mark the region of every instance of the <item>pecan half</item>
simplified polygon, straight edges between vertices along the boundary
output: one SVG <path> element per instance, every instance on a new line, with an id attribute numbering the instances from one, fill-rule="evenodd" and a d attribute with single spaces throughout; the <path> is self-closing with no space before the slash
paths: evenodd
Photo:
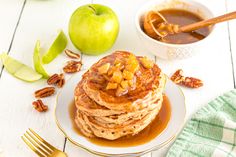
<path id="1" fill-rule="evenodd" d="M 198 88 L 202 86 L 203 86 L 203 81 L 199 79 L 192 77 L 186 77 L 184 81 L 182 83 L 184 86 L 192 88 Z"/>
<path id="2" fill-rule="evenodd" d="M 65 84 L 64 74 L 62 73 L 60 74 L 55 74 L 50 77 L 47 81 L 48 85 L 55 85 L 60 88 Z"/>
<path id="3" fill-rule="evenodd" d="M 59 88 L 63 87 L 63 86 L 65 83 L 64 74 L 60 74 L 59 77 L 60 78 L 56 83 L 57 87 Z"/>
<path id="4" fill-rule="evenodd" d="M 71 58 L 76 59 L 80 59 L 80 54 L 75 53 L 68 49 L 66 49 L 65 52 L 66 55 Z"/>
<path id="5" fill-rule="evenodd" d="M 79 72 L 80 71 L 82 66 L 82 62 L 80 61 L 75 61 L 71 60 L 73 61 L 68 61 L 67 64 L 63 69 L 64 72 L 67 73 L 72 73 Z"/>
<path id="6" fill-rule="evenodd" d="M 50 77 L 49 77 L 47 81 L 48 85 L 52 85 L 55 84 L 60 80 L 60 76 L 58 74 L 54 74 Z"/>
<path id="7" fill-rule="evenodd" d="M 198 88 L 202 86 L 203 86 L 203 81 L 197 78 L 191 77 L 184 77 L 183 75 L 183 71 L 181 69 L 177 70 L 171 77 L 171 80 L 175 83 L 181 85 L 182 85 L 189 88 Z"/>
<path id="8" fill-rule="evenodd" d="M 174 83 L 178 84 L 182 82 L 185 78 L 183 76 L 183 70 L 182 69 L 178 69 L 171 77 L 171 79 Z"/>
<path id="9" fill-rule="evenodd" d="M 40 112 L 46 112 L 48 110 L 48 106 L 43 103 L 42 100 L 38 99 L 39 100 L 34 101 L 32 104 L 35 109 Z"/>
<path id="10" fill-rule="evenodd" d="M 55 88 L 53 87 L 46 87 L 44 88 L 43 88 L 39 90 L 35 91 L 35 93 L 34 93 L 36 98 L 41 98 L 50 96 L 54 94 L 55 92 Z"/>

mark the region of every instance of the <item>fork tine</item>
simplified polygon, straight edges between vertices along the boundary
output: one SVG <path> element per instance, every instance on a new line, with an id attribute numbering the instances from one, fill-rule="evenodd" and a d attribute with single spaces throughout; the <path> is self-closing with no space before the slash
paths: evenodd
<path id="1" fill-rule="evenodd" d="M 58 150 L 50 144 L 39 136 L 39 135 L 30 128 L 29 127 L 29 131 L 35 136 L 44 144 L 52 150 Z"/>
<path id="2" fill-rule="evenodd" d="M 21 136 L 22 140 L 29 146 L 31 150 L 35 152 L 39 157 L 45 157 L 45 156 L 41 154 L 42 153 L 38 151 L 30 142 L 25 139 L 25 137 Z"/>
<path id="3" fill-rule="evenodd" d="M 26 134 L 30 136 L 34 141 L 35 142 L 40 146 L 47 152 L 50 154 L 54 151 L 52 150 L 47 147 L 42 143 L 40 142 L 38 138 L 34 136 L 28 131 L 26 131 Z"/>
<path id="4" fill-rule="evenodd" d="M 26 134 L 24 134 L 24 136 L 30 143 L 31 141 L 31 144 L 35 147 L 43 154 L 47 156 L 50 154 L 44 150 L 38 145 L 37 144 L 34 140 L 33 138 L 33 140 Z"/>

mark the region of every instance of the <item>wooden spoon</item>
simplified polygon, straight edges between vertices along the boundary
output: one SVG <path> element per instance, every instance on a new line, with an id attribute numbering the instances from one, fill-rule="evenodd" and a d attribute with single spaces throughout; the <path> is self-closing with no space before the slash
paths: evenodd
<path id="1" fill-rule="evenodd" d="M 228 13 L 217 17 L 201 21 L 195 23 L 180 27 L 178 34 L 180 32 L 190 32 L 204 27 L 212 25 L 218 23 L 231 20 L 236 18 L 236 11 L 234 12 Z"/>
<path id="2" fill-rule="evenodd" d="M 205 27 L 218 23 L 231 20 L 236 18 L 236 11 L 234 12 L 228 13 L 217 17 L 201 21 L 194 23 L 184 26 L 179 27 L 178 31 L 175 31 L 174 34 L 184 32 L 189 32 Z M 156 34 L 163 38 L 164 37 L 169 34 L 168 33 L 167 31 L 167 33 L 163 35 L 162 33 L 161 33 Z M 160 20 L 158 21 L 163 21 L 163 22 L 168 21 L 162 16 L 159 16 Z M 156 15 L 161 15 L 160 13 Z M 167 22 L 167 26 L 169 23 Z"/>

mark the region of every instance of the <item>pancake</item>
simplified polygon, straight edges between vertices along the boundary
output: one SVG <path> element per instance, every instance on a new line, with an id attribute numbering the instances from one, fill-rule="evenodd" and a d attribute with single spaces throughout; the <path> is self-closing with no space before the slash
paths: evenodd
<path id="1" fill-rule="evenodd" d="M 155 118 L 158 113 L 160 109 L 162 104 L 162 99 L 155 104 L 156 107 L 153 110 L 149 111 L 147 115 L 140 119 L 130 119 L 130 122 L 122 123 L 122 125 L 110 123 L 106 124 L 102 123 L 99 123 L 94 117 L 90 116 L 87 115 L 82 112 L 78 112 L 76 118 L 77 121 L 82 121 L 83 123 L 85 122 L 86 129 L 83 128 L 85 127 L 79 127 L 82 133 L 86 131 L 86 133 L 85 135 L 89 137 L 94 137 L 94 136 L 107 139 L 110 140 L 114 140 L 124 136 L 137 134 L 141 131 L 152 122 L 153 118 L 154 120 Z M 89 134 L 90 135 L 86 135 L 86 134 Z"/>
<path id="2" fill-rule="evenodd" d="M 95 137 L 89 126 L 88 126 L 80 113 L 78 112 L 76 115 L 78 116 L 75 118 L 75 122 L 77 126 L 81 132 L 81 133 L 87 137 Z"/>
<path id="3" fill-rule="evenodd" d="M 82 111 L 84 112 L 88 112 L 86 113 L 91 114 L 95 116 L 108 116 L 118 114 L 124 113 L 125 112 L 119 111 L 111 110 L 105 107 L 98 104 L 94 101 L 84 92 L 83 87 L 84 80 L 82 80 L 77 86 L 75 90 L 75 102 L 77 109 Z"/>
<path id="4" fill-rule="evenodd" d="M 77 110 L 75 120 L 76 123 L 81 132 L 87 137 L 91 138 L 96 137 L 104 138 L 110 140 L 114 140 L 124 136 L 131 136 L 137 134 L 150 124 L 159 112 L 162 105 L 163 97 L 162 93 L 164 89 L 166 78 L 159 68 L 156 64 L 147 68 L 142 61 L 143 57 L 134 57 L 137 64 L 137 70 L 133 72 L 133 76 L 131 80 L 135 85 L 130 85 L 126 92 L 121 95 L 117 95 L 118 88 L 110 89 L 106 89 L 110 81 L 111 83 L 111 76 L 109 76 L 109 72 L 104 75 L 99 72 L 99 68 L 104 65 L 109 63 L 109 70 L 116 66 L 117 60 L 122 62 L 121 66 L 133 66 L 133 64 L 128 64 L 127 60 L 132 54 L 128 52 L 121 52 L 119 51 L 103 58 L 96 63 L 83 75 L 82 80 L 78 83 L 74 93 L 75 103 Z"/>
<path id="5" fill-rule="evenodd" d="M 78 109 L 84 112 L 87 112 L 94 115 L 95 116 L 107 116 L 125 113 L 127 113 L 127 111 L 125 110 L 119 110 L 108 108 L 104 106 L 102 106 L 89 97 L 85 92 L 83 88 L 84 80 L 82 80 L 77 86 L 75 90 L 75 102 L 77 109 Z M 134 105 L 138 104 L 143 107 L 135 110 L 137 111 L 141 111 L 139 110 L 145 109 L 145 107 L 149 106 L 162 96 L 162 92 L 158 92 L 163 90 L 161 89 L 164 88 L 165 84 L 165 77 L 162 77 L 160 84 L 160 87 L 154 92 L 146 96 L 145 100 L 137 100 Z M 131 113 L 135 114 L 136 113 L 130 112 L 131 115 Z"/>
<path id="6" fill-rule="evenodd" d="M 151 103 L 151 104 L 146 106 L 146 107 L 139 110 L 137 110 L 133 112 L 123 112 L 114 110 L 110 110 L 102 106 L 101 106 L 87 96 L 83 89 L 84 88 L 81 88 L 82 83 L 79 83 L 75 95 L 75 102 L 76 108 L 82 112 L 83 112 L 88 115 L 96 116 L 96 119 L 99 121 L 106 123 L 114 123 L 121 124 L 132 118 L 133 119 L 140 119 L 148 113 L 149 111 L 154 109 L 155 108 L 155 104 Z M 161 99 L 162 98 L 162 94 L 161 94 L 157 96 L 159 97 L 154 97 L 152 101 L 151 99 L 148 103 L 156 101 L 157 99 Z"/>
<path id="7" fill-rule="evenodd" d="M 102 106 L 104 106 L 110 109 L 123 111 L 125 110 L 129 111 L 130 110 L 135 110 L 146 106 L 142 106 L 146 100 L 148 100 L 151 96 L 155 96 L 158 93 L 162 93 L 163 87 L 162 87 L 165 83 L 165 75 L 161 71 L 159 67 L 155 63 L 153 68 L 148 69 L 144 67 L 140 62 L 141 57 L 137 57 L 140 67 L 139 71 L 135 73 L 136 79 L 136 89 L 129 91 L 126 95 L 120 96 L 118 100 L 114 90 L 105 90 L 105 86 L 107 82 L 106 78 L 105 78 L 98 73 L 98 68 L 105 63 L 110 63 L 112 66 L 116 60 L 122 60 L 122 58 L 127 58 L 131 54 L 127 52 L 115 52 L 113 54 L 103 58 L 98 62 L 93 65 L 85 76 L 85 82 L 83 87 L 87 95 L 92 99 Z"/>

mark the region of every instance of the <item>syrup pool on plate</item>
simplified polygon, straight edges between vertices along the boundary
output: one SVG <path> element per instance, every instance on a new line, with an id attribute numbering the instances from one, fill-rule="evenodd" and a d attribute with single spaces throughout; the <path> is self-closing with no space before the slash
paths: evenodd
<path id="1" fill-rule="evenodd" d="M 108 140 L 96 137 L 92 138 L 87 138 L 89 141 L 97 145 L 103 146 L 116 147 L 122 147 L 135 146 L 147 143 L 161 134 L 161 133 L 167 126 L 171 116 L 171 107 L 170 102 L 167 96 L 165 94 L 163 97 L 163 101 L 162 106 L 158 114 L 151 124 L 150 124 L 143 130 L 136 135 L 132 136 L 121 137 L 121 138 L 114 140 Z M 79 134 L 77 135 L 83 136 L 82 134 L 77 127 L 74 120 L 76 115 L 76 108 L 73 100 L 69 106 L 69 109 L 71 121 L 73 125 L 73 129 Z"/>

